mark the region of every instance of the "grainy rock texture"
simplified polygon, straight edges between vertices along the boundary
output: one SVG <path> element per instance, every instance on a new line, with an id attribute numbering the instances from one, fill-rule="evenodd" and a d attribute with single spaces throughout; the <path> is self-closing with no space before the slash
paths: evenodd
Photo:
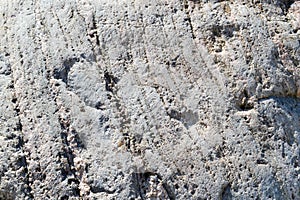
<path id="1" fill-rule="evenodd" d="M 46 0 L 0 0 L 0 199 L 171 199 L 300 199 L 299 151 L 300 133 L 300 1 L 284 0 L 193 0 L 68 0 L 64 1 Z"/>

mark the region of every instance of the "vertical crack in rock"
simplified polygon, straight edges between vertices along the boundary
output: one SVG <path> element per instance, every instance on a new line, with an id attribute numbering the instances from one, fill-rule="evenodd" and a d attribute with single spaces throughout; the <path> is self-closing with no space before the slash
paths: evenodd
<path id="1" fill-rule="evenodd" d="M 80 195 L 80 191 L 79 186 L 80 180 L 77 176 L 74 161 L 75 155 L 74 155 L 72 147 L 70 144 L 69 139 L 71 133 L 70 126 L 70 119 L 68 118 L 64 119 L 60 118 L 59 121 L 60 121 L 61 129 L 61 136 L 62 142 L 64 145 L 64 153 L 62 156 L 67 159 L 67 165 L 63 172 L 64 177 L 67 178 L 68 178 L 68 184 L 70 184 L 74 183 L 76 186 L 75 190 L 74 188 L 73 191 L 73 195 L 77 197 L 81 196 Z"/>
<path id="2" fill-rule="evenodd" d="M 71 127 L 70 110 L 69 108 L 64 108 L 56 97 L 55 100 L 56 106 L 62 108 L 56 112 L 59 114 L 59 122 L 61 127 L 61 131 L 60 135 L 63 146 L 63 151 L 59 153 L 60 161 L 62 165 L 61 169 L 63 180 L 67 180 L 67 182 L 70 187 L 70 193 L 66 196 L 62 198 L 69 198 L 71 194 L 73 198 L 74 197 L 79 197 L 82 195 L 86 195 L 86 191 L 81 191 L 80 185 L 86 184 L 82 182 L 82 178 L 87 169 L 86 168 L 83 163 L 77 163 L 78 159 L 75 161 L 77 155 L 76 154 L 80 152 L 81 149 L 85 147 L 83 143 L 79 137 L 77 132 Z M 55 85 L 55 87 L 60 87 L 60 85 Z M 79 161 L 80 162 L 80 158 Z"/>
<path id="3" fill-rule="evenodd" d="M 32 193 L 31 194 L 32 190 L 31 186 L 32 182 L 30 180 L 30 173 L 34 173 L 33 172 L 29 172 L 28 167 L 28 161 L 24 147 L 25 147 L 25 143 L 24 139 L 23 126 L 21 120 L 19 104 L 20 106 L 20 99 L 19 99 L 16 97 L 12 99 L 12 103 L 16 104 L 14 110 L 18 119 L 16 126 L 15 125 L 14 131 L 18 132 L 20 134 L 16 137 L 18 137 L 18 142 L 16 146 L 16 148 L 21 150 L 23 154 L 19 159 L 18 161 L 18 165 L 20 168 L 23 167 L 24 179 L 25 185 L 23 186 L 24 194 L 29 198 L 33 199 L 34 197 Z M 15 93 L 16 95 L 16 90 Z"/>
<path id="4" fill-rule="evenodd" d="M 96 22 L 94 12 L 92 15 L 91 29 L 89 33 L 88 33 L 90 38 L 94 40 L 95 46 L 100 47 L 99 34 L 98 36 L 97 24 Z M 96 53 L 95 55 L 97 55 Z"/>
<path id="5" fill-rule="evenodd" d="M 135 155 L 139 155 L 140 151 L 137 147 L 137 143 L 141 142 L 136 136 L 129 133 L 130 125 L 130 118 L 126 114 L 121 102 L 118 96 L 117 97 L 116 84 L 118 83 L 119 79 L 112 74 L 109 68 L 111 64 L 108 64 L 104 67 L 100 65 L 99 56 L 101 55 L 102 59 L 108 59 L 104 56 L 106 55 L 105 51 L 101 51 L 105 48 L 105 43 L 100 44 L 99 28 L 95 17 L 95 13 L 93 11 L 88 15 L 84 15 L 80 14 L 79 8 L 78 12 L 81 17 L 85 20 L 87 27 L 87 32 L 88 40 L 92 46 L 92 50 L 96 59 L 96 63 L 103 76 L 105 83 L 105 90 L 110 93 L 108 96 L 112 104 L 115 103 L 119 114 L 120 122 L 120 131 L 122 134 L 122 141 L 118 145 L 119 147 L 124 145 L 127 150 Z M 132 63 L 133 61 L 130 51 L 125 54 L 125 58 L 121 56 L 118 60 L 123 60 L 127 63 Z M 96 104 L 96 108 L 100 110 L 101 104 L 100 102 Z"/>
<path id="6" fill-rule="evenodd" d="M 105 87 L 106 91 L 113 93 L 114 93 L 113 88 L 114 88 L 116 83 L 117 83 L 118 79 L 110 74 L 109 72 L 105 71 L 104 73 Z"/>
<path id="7" fill-rule="evenodd" d="M 99 36 L 97 23 L 95 18 L 95 14 L 92 10 L 89 16 L 82 15 L 80 12 L 80 8 L 78 7 L 77 7 L 77 12 L 80 17 L 85 21 L 87 27 L 86 31 L 87 36 L 87 40 L 89 41 L 92 46 L 92 50 L 94 59 L 100 70 L 101 68 L 99 60 L 99 55 L 102 55 L 100 43 L 100 38 Z"/>
<path id="8" fill-rule="evenodd" d="M 192 21 L 189 8 L 189 4 L 188 0 L 184 0 L 183 3 L 184 9 L 187 16 L 186 15 L 186 19 L 185 17 L 184 20 L 188 25 L 190 29 L 192 37 L 192 39 L 196 39 L 195 32 Z M 197 2 L 192 1 L 195 3 Z"/>
<path id="9" fill-rule="evenodd" d="M 64 27 L 56 12 L 58 12 L 52 8 L 54 7 L 52 7 L 51 10 L 51 12 L 54 18 L 57 22 L 59 26 L 59 29 L 61 32 L 62 33 L 66 48 L 68 48 L 69 44 L 68 45 L 67 37 L 65 33 Z"/>
<path id="10" fill-rule="evenodd" d="M 131 121 L 125 110 L 124 106 L 121 103 L 120 99 L 117 96 L 114 100 L 116 104 L 116 106 L 119 112 L 120 126 L 120 131 L 122 135 L 122 141 L 117 145 L 120 147 L 124 145 L 126 150 L 134 155 L 140 155 L 141 152 L 140 151 L 136 146 L 137 141 L 136 136 L 130 133 L 130 125 Z"/>
<path id="11" fill-rule="evenodd" d="M 63 147 L 59 153 L 59 157 L 61 165 L 60 171 L 63 180 L 67 180 L 68 187 L 68 194 L 62 197 L 67 199 L 71 196 L 80 198 L 84 196 L 89 194 L 90 190 L 90 186 L 88 184 L 86 179 L 86 175 L 88 172 L 88 166 L 85 162 L 80 155 L 83 149 L 87 149 L 86 148 L 84 141 L 80 138 L 78 133 L 74 127 L 72 127 L 71 110 L 73 109 L 68 106 L 74 106 L 69 104 L 66 105 L 64 101 L 59 97 L 64 93 L 60 90 L 65 90 L 64 86 L 61 86 L 56 80 L 52 83 L 54 99 L 53 99 L 56 105 L 56 112 L 58 116 L 58 120 L 60 125 L 60 136 Z"/>

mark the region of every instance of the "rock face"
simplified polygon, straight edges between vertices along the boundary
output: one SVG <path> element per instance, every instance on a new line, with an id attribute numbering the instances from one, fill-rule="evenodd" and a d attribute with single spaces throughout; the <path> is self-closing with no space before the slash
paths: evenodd
<path id="1" fill-rule="evenodd" d="M 136 0 L 70 0 L 66 1 L 30 0 L 23 1 L 0 0 L 0 194 L 1 199 L 187 199 L 300 199 L 299 185 L 300 157 L 299 145 L 300 139 L 300 2 L 288 0 L 243 0 L 239 1 L 205 0 L 154 0 L 150 1 Z"/>

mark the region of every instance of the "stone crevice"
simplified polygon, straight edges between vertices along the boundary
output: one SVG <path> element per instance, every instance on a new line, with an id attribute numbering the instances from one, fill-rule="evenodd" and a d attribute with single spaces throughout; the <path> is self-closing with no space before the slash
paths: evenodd
<path id="1" fill-rule="evenodd" d="M 17 149 L 20 149 L 23 155 L 21 156 L 19 164 L 19 167 L 23 167 L 24 185 L 25 183 L 24 192 L 25 194 L 28 198 L 33 199 L 34 197 L 31 186 L 32 182 L 30 180 L 31 175 L 32 177 L 32 172 L 29 171 L 29 163 L 28 163 L 30 159 L 30 152 L 27 151 L 25 147 L 26 146 L 26 142 L 24 138 L 23 126 L 21 116 L 22 115 L 19 107 L 20 107 L 21 102 L 16 93 L 15 87 L 14 85 L 14 90 L 15 96 L 12 101 L 13 102 L 15 107 L 14 110 L 16 114 L 17 119 L 17 123 L 14 129 L 14 131 L 18 132 L 18 142 L 16 146 Z M 12 76 L 14 76 L 14 71 L 12 71 Z M 15 85 L 15 82 L 12 84 Z"/>

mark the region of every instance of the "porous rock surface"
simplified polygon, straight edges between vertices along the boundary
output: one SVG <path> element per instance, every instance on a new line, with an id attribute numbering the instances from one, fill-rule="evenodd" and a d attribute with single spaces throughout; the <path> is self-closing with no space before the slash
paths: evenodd
<path id="1" fill-rule="evenodd" d="M 0 199 L 186 199 L 300 199 L 299 185 L 300 99 L 300 46 L 300 2 L 289 0 L 193 0 L 65 0 L 0 0 Z"/>

